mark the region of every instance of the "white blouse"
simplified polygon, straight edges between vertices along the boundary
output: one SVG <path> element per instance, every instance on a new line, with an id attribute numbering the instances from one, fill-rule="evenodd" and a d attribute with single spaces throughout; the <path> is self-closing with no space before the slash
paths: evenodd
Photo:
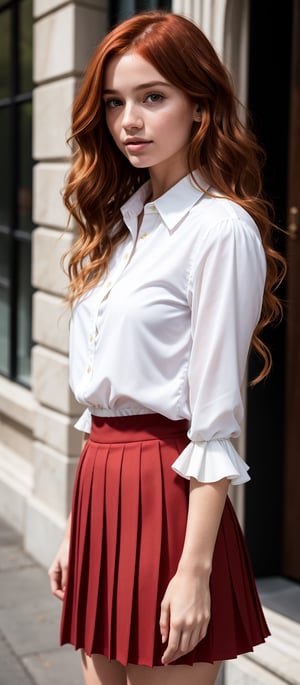
<path id="1" fill-rule="evenodd" d="M 91 416 L 118 416 L 157 412 L 173 420 L 188 419 L 190 442 L 173 464 L 174 470 L 185 478 L 193 477 L 202 482 L 212 482 L 228 476 L 236 485 L 248 481 L 248 467 L 235 450 L 229 438 L 238 437 L 243 416 L 241 389 L 252 334 L 260 316 L 266 271 L 265 256 L 257 226 L 247 212 L 234 202 L 220 197 L 212 197 L 196 187 L 189 175 L 153 202 L 145 202 L 150 193 L 150 181 L 141 187 L 120 209 L 129 232 L 126 240 L 119 245 L 111 260 L 108 274 L 97 286 L 79 299 L 73 307 L 70 334 L 70 385 L 78 402 L 88 407 L 75 425 L 80 430 L 90 433 Z M 137 219 L 144 206 L 144 216 L 138 233 Z"/>

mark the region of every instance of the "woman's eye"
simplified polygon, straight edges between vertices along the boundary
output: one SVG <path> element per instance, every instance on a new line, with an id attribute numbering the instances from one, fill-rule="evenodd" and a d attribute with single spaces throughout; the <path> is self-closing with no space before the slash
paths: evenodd
<path id="1" fill-rule="evenodd" d="M 146 97 L 146 101 L 148 101 L 151 103 L 156 103 L 162 101 L 164 96 L 159 93 L 151 93 Z"/>
<path id="2" fill-rule="evenodd" d="M 116 98 L 112 98 L 110 99 L 105 101 L 105 106 L 108 108 L 115 108 L 121 105 L 122 104 L 121 101 Z"/>

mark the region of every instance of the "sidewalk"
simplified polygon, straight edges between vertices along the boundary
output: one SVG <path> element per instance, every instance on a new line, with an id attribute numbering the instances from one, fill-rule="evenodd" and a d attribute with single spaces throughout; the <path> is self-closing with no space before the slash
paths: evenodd
<path id="1" fill-rule="evenodd" d="M 58 644 L 61 603 L 53 597 L 50 592 L 47 571 L 23 551 L 20 536 L 0 518 L 0 685 L 62 685 L 83 685 L 79 655 L 72 647 L 66 646 L 60 648 Z"/>

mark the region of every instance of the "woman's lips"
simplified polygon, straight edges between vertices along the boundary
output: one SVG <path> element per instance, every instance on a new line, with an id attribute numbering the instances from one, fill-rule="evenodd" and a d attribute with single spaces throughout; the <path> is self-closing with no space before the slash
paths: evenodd
<path id="1" fill-rule="evenodd" d="M 130 151 L 137 152 L 137 151 L 141 151 L 147 148 L 151 143 L 151 141 L 143 140 L 129 140 L 125 142 L 125 144 L 126 148 Z"/>

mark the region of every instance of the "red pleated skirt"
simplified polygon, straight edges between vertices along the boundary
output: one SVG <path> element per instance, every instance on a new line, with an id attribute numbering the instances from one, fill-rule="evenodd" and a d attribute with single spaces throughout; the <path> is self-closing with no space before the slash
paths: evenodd
<path id="1" fill-rule="evenodd" d="M 163 650 L 159 628 L 160 604 L 169 581 L 176 572 L 184 541 L 188 504 L 189 482 L 175 473 L 170 466 L 188 442 L 186 421 L 171 421 L 157 414 L 144 415 L 108 418 L 94 418 L 90 438 L 82 452 L 74 485 L 68 582 L 63 607 L 61 626 L 61 644 L 70 643 L 76 648 L 83 648 L 87 654 L 101 654 L 124 665 L 128 663 L 160 667 Z M 229 659 L 250 651 L 269 634 L 258 596 L 245 540 L 231 503 L 227 498 L 216 542 L 210 583 L 211 593 L 211 618 L 206 636 L 191 653 L 177 660 L 174 664 L 189 664 Z"/>

